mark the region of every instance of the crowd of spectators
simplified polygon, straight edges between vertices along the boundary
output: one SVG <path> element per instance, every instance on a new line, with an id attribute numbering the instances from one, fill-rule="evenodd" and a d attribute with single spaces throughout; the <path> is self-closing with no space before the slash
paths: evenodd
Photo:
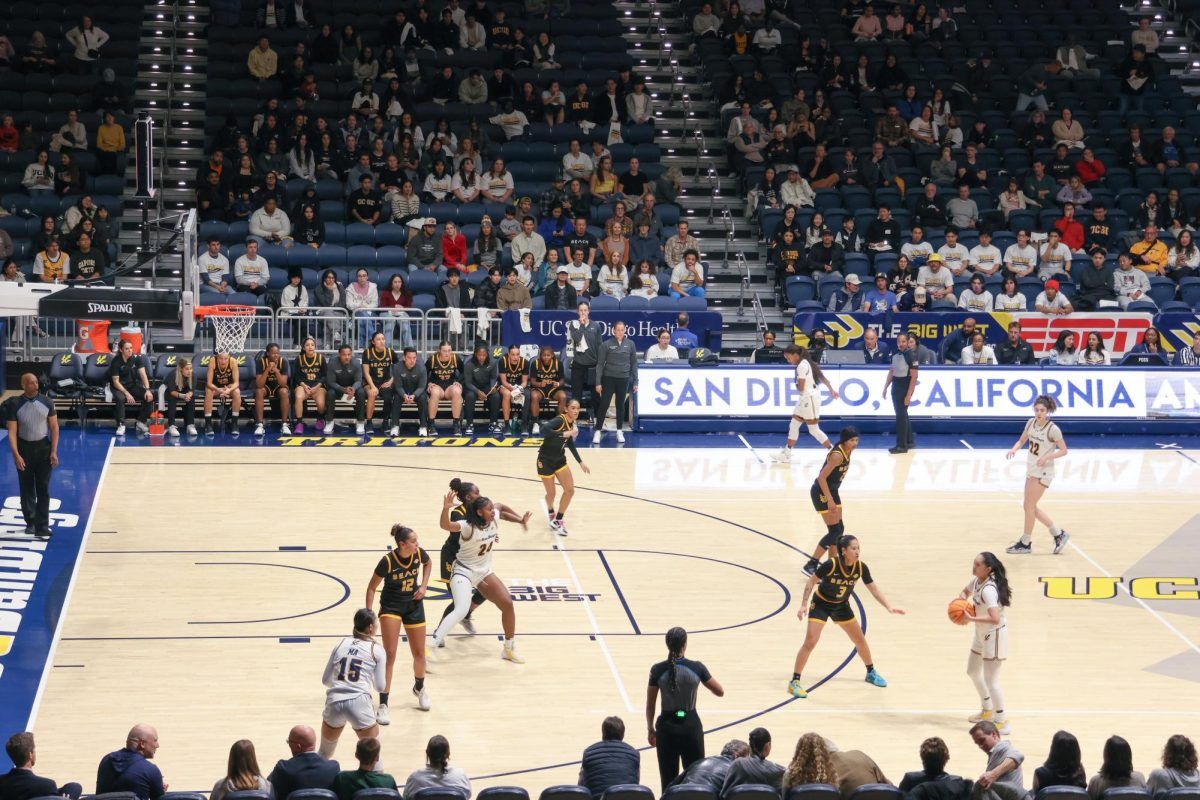
<path id="1" fill-rule="evenodd" d="M 913 800 L 949 800 L 967 797 L 989 797 L 995 800 L 1025 800 L 1053 787 L 1077 787 L 1094 800 L 1101 800 L 1112 788 L 1142 790 L 1149 799 L 1173 789 L 1200 790 L 1196 748 L 1187 736 L 1169 736 L 1154 767 L 1146 774 L 1135 770 L 1132 749 L 1125 739 L 1114 734 L 1104 744 L 1099 768 L 1089 777 L 1076 736 L 1062 729 L 1053 735 L 1046 759 L 1027 776 L 1026 758 L 1010 739 L 1002 738 L 992 723 L 984 720 L 970 728 L 971 743 L 986 755 L 985 765 L 964 777 L 948 772 L 950 746 L 938 736 L 922 740 L 916 757 L 920 768 L 905 773 L 899 784 L 893 784 L 867 752 L 841 749 L 818 733 L 804 733 L 782 759 L 772 761 L 772 736 L 765 727 L 751 730 L 747 741 L 732 739 L 715 755 L 689 763 L 670 786 L 695 786 L 725 798 L 736 786 L 768 786 L 785 796 L 792 787 L 825 784 L 834 787 L 843 800 L 849 800 L 860 786 L 891 785 Z M 465 770 L 450 764 L 450 743 L 441 735 L 431 737 L 425 749 L 424 764 L 410 772 L 402 783 L 381 768 L 381 747 L 378 738 L 359 739 L 354 752 L 355 768 L 347 769 L 318 752 L 315 730 L 301 724 L 290 730 L 287 741 L 291 756 L 278 761 L 268 775 L 260 769 L 253 742 L 240 739 L 231 746 L 226 773 L 217 780 L 210 796 L 215 800 L 237 791 L 261 792 L 264 797 L 282 800 L 299 789 L 331 790 L 339 800 L 350 800 L 363 789 L 393 789 L 407 797 L 430 787 L 460 792 L 465 800 L 473 793 Z M 130 792 L 140 800 L 157 800 L 167 791 L 163 776 L 153 761 L 159 746 L 157 731 L 149 725 L 137 725 L 131 730 L 123 747 L 103 757 L 98 766 L 96 792 Z M 625 723 L 615 715 L 601 722 L 601 740 L 582 751 L 578 783 L 597 800 L 611 787 L 641 783 L 641 754 L 625 740 Z M 79 783 L 62 784 L 35 774 L 36 752 L 32 733 L 17 733 L 5 745 L 15 768 L 0 778 L 0 799 L 29 800 L 39 796 L 60 795 L 77 800 L 82 790 Z"/>

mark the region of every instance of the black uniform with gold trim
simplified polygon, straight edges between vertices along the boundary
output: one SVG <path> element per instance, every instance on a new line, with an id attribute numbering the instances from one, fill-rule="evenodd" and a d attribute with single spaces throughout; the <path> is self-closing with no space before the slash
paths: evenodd
<path id="1" fill-rule="evenodd" d="M 550 477 L 567 468 L 566 451 L 569 448 L 577 462 L 581 462 L 581 458 L 576 447 L 574 438 L 569 435 L 576 428 L 575 423 L 569 420 L 566 415 L 560 414 L 542 426 L 543 441 L 539 447 L 537 459 L 537 471 L 539 476 L 545 478 Z"/>
<path id="2" fill-rule="evenodd" d="M 381 598 L 380 617 L 398 617 L 406 628 L 424 627 L 426 621 L 423 600 L 414 600 L 414 594 L 420 586 L 423 565 L 429 563 L 430 557 L 424 549 L 418 547 L 417 551 L 407 558 L 401 557 L 398 548 L 391 549 L 376 567 L 374 574 L 383 579 Z"/>
<path id="3" fill-rule="evenodd" d="M 543 363 L 540 358 L 534 359 L 529 366 L 530 388 L 535 388 L 547 398 L 551 396 L 561 388 L 566 376 L 561 363 L 557 357 L 553 357 L 549 365 Z M 536 383 L 543 384 L 537 387 Z"/>
<path id="4" fill-rule="evenodd" d="M 462 362 L 457 354 L 452 354 L 448 360 L 443 360 L 439 353 L 435 353 L 426 361 L 426 367 L 429 383 L 447 389 L 455 383 L 461 383 L 462 375 Z"/>
<path id="5" fill-rule="evenodd" d="M 820 513 L 825 513 L 841 505 L 840 486 L 848 470 L 850 461 L 850 455 L 841 445 L 837 445 L 827 453 L 825 462 L 822 466 L 822 471 L 833 453 L 841 454 L 842 462 L 829 475 L 826 480 L 831 494 L 830 498 L 824 497 L 819 482 L 815 479 L 810 490 L 810 495 L 814 508 Z"/>
<path id="6" fill-rule="evenodd" d="M 822 622 L 831 619 L 840 624 L 853 623 L 855 618 L 850 603 L 850 596 L 859 580 L 866 586 L 873 582 L 869 569 L 862 560 L 847 568 L 836 555 L 832 556 L 817 568 L 815 575 L 819 581 L 809 606 L 809 618 Z"/>
<path id="7" fill-rule="evenodd" d="M 264 352 L 256 360 L 256 375 L 268 375 L 264 381 L 264 388 L 268 395 L 275 395 L 284 384 L 279 380 L 280 376 L 286 380 L 289 376 L 289 366 L 286 359 L 280 358 L 278 362 L 274 364 L 275 370 L 273 375 L 268 373 L 268 359 Z"/>
<path id="8" fill-rule="evenodd" d="M 214 356 L 210 364 L 213 385 L 218 388 L 223 388 L 228 387 L 237 383 L 238 366 L 236 361 L 230 355 L 223 368 L 218 357 Z"/>
<path id="9" fill-rule="evenodd" d="M 324 355 L 320 353 L 314 353 L 311 359 L 302 352 L 294 361 L 296 378 L 302 384 L 311 388 L 322 386 L 326 377 L 327 365 Z"/>
<path id="10" fill-rule="evenodd" d="M 386 347 L 381 351 L 377 351 L 373 346 L 369 346 L 362 352 L 362 362 L 373 384 L 376 388 L 391 379 L 391 367 L 397 363 L 398 359 L 395 353 L 391 348 Z"/>
<path id="11" fill-rule="evenodd" d="M 516 363 L 511 362 L 507 355 L 500 360 L 500 369 L 504 376 L 510 386 L 517 387 L 522 384 L 522 379 L 527 376 L 529 369 L 529 364 L 527 359 L 519 356 Z"/>

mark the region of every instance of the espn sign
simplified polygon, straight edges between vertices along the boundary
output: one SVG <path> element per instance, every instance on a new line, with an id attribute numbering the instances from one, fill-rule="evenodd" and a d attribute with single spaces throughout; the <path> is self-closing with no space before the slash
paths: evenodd
<path id="1" fill-rule="evenodd" d="M 1016 313 L 1011 316 L 1021 324 L 1021 335 L 1032 347 L 1036 357 L 1041 358 L 1049 354 L 1062 331 L 1068 331 L 1076 334 L 1076 349 L 1082 349 L 1090 332 L 1098 332 L 1103 339 L 1106 349 L 1114 359 L 1122 356 L 1134 347 L 1140 340 L 1145 330 L 1152 325 L 1153 315 L 1141 313 L 1112 313 L 1092 312 L 1088 313 L 1075 313 L 1064 316 L 1048 316 L 1038 313 Z"/>

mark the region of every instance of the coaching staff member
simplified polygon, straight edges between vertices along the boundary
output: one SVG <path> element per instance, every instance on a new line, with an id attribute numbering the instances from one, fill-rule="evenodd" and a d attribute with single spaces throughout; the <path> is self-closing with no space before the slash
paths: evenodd
<path id="1" fill-rule="evenodd" d="M 617 321 L 613 327 L 614 336 L 601 344 L 597 363 L 595 391 L 599 397 L 592 443 L 599 444 L 608 408 L 615 394 L 617 404 L 616 411 L 616 436 L 618 442 L 624 443 L 623 425 L 625 420 L 627 392 L 636 392 L 638 383 L 637 368 L 638 352 L 632 340 L 625 335 L 626 327 L 624 321 Z"/>
<path id="2" fill-rule="evenodd" d="M 896 445 L 888 451 L 893 454 L 902 454 L 915 447 L 915 441 L 909 415 L 909 406 L 917 380 L 918 366 L 915 349 L 916 345 L 915 337 L 907 333 L 901 333 L 897 338 L 897 352 L 891 357 L 891 365 L 884 389 L 884 396 L 887 397 L 888 387 L 892 386 L 892 400 L 896 418 Z"/>
<path id="3" fill-rule="evenodd" d="M 30 372 L 21 376 L 22 393 L 7 402 L 7 425 L 10 447 L 18 474 L 21 506 L 26 525 L 26 534 L 49 537 L 50 485 L 52 468 L 58 465 L 57 449 L 59 434 L 58 422 L 53 403 L 46 395 L 39 393 L 38 378 Z"/>
<path id="4" fill-rule="evenodd" d="M 603 339 L 602 330 L 599 324 L 590 320 L 590 305 L 584 301 L 577 305 L 578 319 L 569 323 L 567 330 L 572 347 L 571 372 L 571 395 L 584 406 L 584 388 L 597 383 L 595 372 Z M 599 396 L 592 398 L 591 406 L 595 407 Z M 596 423 L 597 428 L 602 427 L 603 419 Z"/>

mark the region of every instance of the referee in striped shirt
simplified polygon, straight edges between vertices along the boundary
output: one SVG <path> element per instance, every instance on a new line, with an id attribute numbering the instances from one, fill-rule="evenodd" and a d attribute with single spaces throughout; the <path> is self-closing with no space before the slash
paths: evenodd
<path id="1" fill-rule="evenodd" d="M 21 376 L 22 393 L 6 402 L 8 439 L 19 479 L 21 507 L 26 524 L 26 534 L 47 537 L 51 534 L 49 523 L 50 499 L 50 483 L 52 468 L 59 465 L 57 451 L 59 435 L 58 421 L 53 403 L 46 395 L 40 393 L 38 378 L 30 372 Z"/>

